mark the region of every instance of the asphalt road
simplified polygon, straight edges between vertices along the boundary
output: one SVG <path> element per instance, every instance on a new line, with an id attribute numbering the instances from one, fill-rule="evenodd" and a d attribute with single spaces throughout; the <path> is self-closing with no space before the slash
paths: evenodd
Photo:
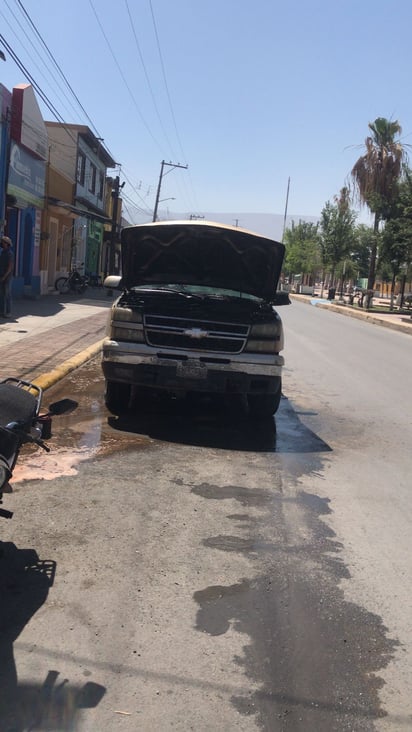
<path id="1" fill-rule="evenodd" d="M 407 730 L 411 729 L 411 581 L 408 453 L 411 435 L 407 356 L 410 337 L 300 304 L 282 310 L 286 331 L 284 394 L 276 423 L 249 424 L 240 410 L 235 415 L 208 403 L 151 403 L 126 420 L 111 419 L 102 404 L 103 383 L 96 359 L 46 393 L 50 402 L 62 394 L 80 401 L 76 413 L 54 420 L 53 454 L 27 453 L 16 470 L 13 494 L 5 496 L 5 506 L 15 511 L 14 521 L 1 524 L 4 552 L 0 562 L 3 625 L 8 629 L 0 648 L 0 729 L 5 732 L 30 728 L 91 732 L 179 730 L 296 730 L 300 732 Z"/>
<path id="2" fill-rule="evenodd" d="M 412 583 L 411 536 L 411 492 L 412 396 L 410 370 L 411 343 L 407 335 L 343 317 L 337 318 L 331 313 L 295 303 L 282 311 L 287 335 L 285 389 L 304 424 L 330 446 L 331 453 L 318 477 L 312 476 L 302 481 L 302 486 L 329 500 L 330 514 L 326 521 L 342 548 L 342 558 L 350 575 L 340 583 L 346 598 L 380 618 L 395 646 L 388 666 L 378 674 L 384 682 L 379 694 L 388 715 L 376 726 L 380 730 L 412 730 L 412 708 L 410 692 L 412 685 L 412 607 L 410 591 Z"/>

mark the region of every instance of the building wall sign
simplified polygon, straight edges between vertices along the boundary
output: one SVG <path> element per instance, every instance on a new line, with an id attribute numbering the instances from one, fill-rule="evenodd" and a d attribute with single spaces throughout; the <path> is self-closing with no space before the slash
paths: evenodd
<path id="1" fill-rule="evenodd" d="M 30 156 L 25 150 L 16 143 L 11 143 L 10 160 L 7 193 L 15 197 L 18 207 L 23 208 L 29 206 L 33 206 L 39 208 L 44 208 L 45 180 L 45 176 L 46 166 L 44 162 Z"/>

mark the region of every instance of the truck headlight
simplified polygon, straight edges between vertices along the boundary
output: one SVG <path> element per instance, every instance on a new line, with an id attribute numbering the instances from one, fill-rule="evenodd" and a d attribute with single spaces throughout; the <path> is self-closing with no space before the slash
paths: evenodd
<path id="1" fill-rule="evenodd" d="M 271 353 L 277 353 L 284 349 L 283 327 L 281 320 L 278 316 L 277 319 L 273 321 L 265 323 L 259 323 L 252 326 L 246 346 L 245 352 Z"/>
<path id="2" fill-rule="evenodd" d="M 109 337 L 114 340 L 136 342 L 144 342 L 144 337 L 142 321 L 142 314 L 133 310 L 130 308 L 118 307 L 116 306 L 112 309 L 109 333 Z"/>
<path id="3" fill-rule="evenodd" d="M 134 342 L 137 343 L 141 343 L 145 341 L 144 337 L 143 328 L 138 326 L 129 326 L 125 324 L 124 325 L 112 324 L 110 331 L 110 338 L 113 340 Z"/>
<path id="4" fill-rule="evenodd" d="M 142 323 L 142 315 L 140 312 L 133 310 L 129 308 L 114 306 L 112 310 L 111 317 L 112 321 L 117 321 L 138 323 Z"/>

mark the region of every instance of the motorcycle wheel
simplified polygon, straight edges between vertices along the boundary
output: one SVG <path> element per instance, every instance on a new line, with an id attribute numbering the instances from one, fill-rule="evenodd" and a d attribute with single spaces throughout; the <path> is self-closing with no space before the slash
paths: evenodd
<path id="1" fill-rule="evenodd" d="M 70 289 L 70 285 L 68 277 L 61 277 L 56 280 L 55 284 L 55 288 L 60 294 L 64 294 L 68 293 Z"/>
<path id="2" fill-rule="evenodd" d="M 75 288 L 77 293 L 80 294 L 84 294 L 87 288 L 87 283 L 85 282 L 80 282 L 76 284 Z"/>

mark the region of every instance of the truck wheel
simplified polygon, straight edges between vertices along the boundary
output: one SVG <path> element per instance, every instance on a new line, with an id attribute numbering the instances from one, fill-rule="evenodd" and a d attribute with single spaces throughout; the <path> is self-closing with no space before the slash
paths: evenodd
<path id="1" fill-rule="evenodd" d="M 280 382 L 278 391 L 273 394 L 248 394 L 248 399 L 249 413 L 251 417 L 259 419 L 273 416 L 277 411 L 280 403 L 281 393 L 281 384 Z"/>
<path id="2" fill-rule="evenodd" d="M 107 381 L 106 383 L 105 402 L 107 409 L 115 415 L 120 415 L 124 414 L 128 411 L 131 392 L 131 388 L 129 384 L 111 381 Z"/>

